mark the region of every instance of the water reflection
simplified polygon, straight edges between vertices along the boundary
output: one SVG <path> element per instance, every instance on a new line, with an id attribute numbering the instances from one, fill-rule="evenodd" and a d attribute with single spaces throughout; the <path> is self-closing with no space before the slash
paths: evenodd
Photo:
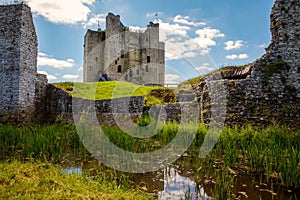
<path id="1" fill-rule="evenodd" d="M 61 170 L 62 174 L 69 175 L 73 174 L 82 175 L 82 168 L 78 167 L 70 167 L 68 168 L 64 168 Z"/>
<path id="2" fill-rule="evenodd" d="M 182 176 L 173 168 L 167 167 L 164 171 L 164 190 L 158 193 L 158 199 L 161 200 L 171 200 L 192 199 L 199 199 L 203 200 L 208 199 L 212 199 L 205 192 L 203 188 L 190 179 L 186 177 Z"/>
<path id="3" fill-rule="evenodd" d="M 211 177 L 205 169 L 203 174 L 196 173 L 198 159 L 190 157 L 183 157 L 163 170 L 159 170 L 155 172 L 140 174 L 120 173 L 128 176 L 128 180 L 132 185 L 136 186 L 154 196 L 160 200 L 186 199 L 203 200 L 213 199 L 215 184 L 211 181 Z M 255 200 L 259 199 L 268 200 L 293 200 L 300 199 L 300 192 L 298 188 L 292 191 L 287 189 L 276 183 L 268 185 L 259 182 L 253 176 L 245 175 L 237 175 L 233 184 L 233 191 L 236 196 L 236 199 L 245 200 Z M 92 160 L 75 164 L 71 167 L 65 167 L 62 171 L 63 174 L 76 174 L 81 175 L 84 173 L 94 176 L 98 175 L 100 173 L 106 172 L 111 175 L 111 169 L 102 164 L 98 160 Z M 114 176 L 118 176 L 117 172 L 113 171 Z"/>

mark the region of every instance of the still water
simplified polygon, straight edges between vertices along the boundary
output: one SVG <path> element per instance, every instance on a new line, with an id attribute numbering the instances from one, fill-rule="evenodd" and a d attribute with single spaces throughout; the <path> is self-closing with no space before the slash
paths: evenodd
<path id="1" fill-rule="evenodd" d="M 129 178 L 129 182 L 154 196 L 160 200 L 179 200 L 183 199 L 204 200 L 213 199 L 214 183 L 213 178 L 209 178 L 204 176 L 197 176 L 196 170 L 197 159 L 189 157 L 183 157 L 163 170 L 159 170 L 155 172 L 142 174 L 126 174 Z M 239 175 L 235 177 L 234 183 L 232 186 L 236 199 L 243 200 L 287 200 L 300 199 L 300 189 L 292 191 L 275 184 L 271 186 L 261 183 L 254 178 L 246 175 Z M 83 173 L 87 173 L 93 175 L 100 171 L 104 172 L 109 169 L 94 159 L 87 162 L 71 166 L 66 166 L 61 172 L 65 174 L 70 174 L 74 173 L 80 175 Z"/>

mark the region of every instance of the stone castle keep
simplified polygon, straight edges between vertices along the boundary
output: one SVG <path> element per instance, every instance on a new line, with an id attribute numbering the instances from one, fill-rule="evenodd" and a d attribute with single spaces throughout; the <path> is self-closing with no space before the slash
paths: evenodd
<path id="1" fill-rule="evenodd" d="M 276 0 L 272 9 L 271 18 L 271 26 L 272 40 L 264 56 L 246 67 L 224 69 L 206 76 L 193 86 L 198 102 L 191 104 L 187 102 L 171 103 L 160 106 L 165 112 L 168 119 L 180 121 L 181 111 L 181 105 L 188 106 L 199 106 L 201 120 L 205 122 L 216 121 L 223 121 L 228 125 L 242 125 L 248 123 L 260 126 L 272 124 L 286 124 L 290 126 L 300 128 L 300 0 Z M 94 111 L 103 125 L 112 125 L 116 124 L 113 116 L 125 117 L 123 116 L 137 117 L 150 108 L 145 107 L 143 97 L 131 97 L 116 99 L 114 104 L 109 100 L 96 101 L 74 98 L 62 90 L 48 83 L 46 76 L 37 73 L 37 38 L 30 8 L 25 4 L 0 5 L 0 122 L 17 124 L 36 123 L 52 123 L 58 118 L 65 122 L 71 123 L 81 115 L 75 116 L 72 110 L 87 111 Z M 88 30 L 84 40 L 85 46 L 84 81 L 98 81 L 102 73 L 106 73 L 112 78 L 142 84 L 164 84 L 164 45 L 159 41 L 158 24 L 150 23 L 144 32 L 132 32 L 120 22 L 120 17 L 109 13 L 105 31 L 94 31 Z M 225 101 L 214 101 L 221 98 Z M 223 107 L 225 111 L 219 110 Z"/>
<path id="2" fill-rule="evenodd" d="M 165 56 L 164 43 L 159 41 L 159 24 L 149 23 L 146 30 L 137 32 L 131 31 L 128 27 L 124 26 L 120 20 L 120 16 L 109 13 L 106 18 L 106 28 L 105 32 L 100 29 L 97 31 L 88 30 L 84 39 L 84 82 L 97 82 L 103 74 L 107 74 L 112 80 L 118 80 L 131 82 L 142 85 L 145 84 L 157 84 L 164 85 L 165 67 Z"/>

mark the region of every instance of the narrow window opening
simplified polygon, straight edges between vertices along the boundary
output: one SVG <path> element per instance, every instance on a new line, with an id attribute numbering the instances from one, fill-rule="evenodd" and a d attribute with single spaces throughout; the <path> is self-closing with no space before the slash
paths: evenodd
<path id="1" fill-rule="evenodd" d="M 116 59 L 115 62 L 116 66 L 118 63 L 118 61 Z"/>
<path id="2" fill-rule="evenodd" d="M 137 74 L 138 76 L 139 74 L 139 70 L 138 68 L 136 72 Z"/>
<path id="3" fill-rule="evenodd" d="M 119 72 L 117 73 L 122 73 L 122 67 L 123 66 L 119 65 L 117 71 Z"/>
<path id="4" fill-rule="evenodd" d="M 131 69 L 130 68 L 129 77 L 132 77 L 133 75 L 133 73 Z"/>
<path id="5" fill-rule="evenodd" d="M 121 58 L 124 58 L 124 50 L 121 50 Z"/>
<path id="6" fill-rule="evenodd" d="M 147 63 L 150 63 L 151 59 L 150 60 L 150 56 L 147 56 Z"/>

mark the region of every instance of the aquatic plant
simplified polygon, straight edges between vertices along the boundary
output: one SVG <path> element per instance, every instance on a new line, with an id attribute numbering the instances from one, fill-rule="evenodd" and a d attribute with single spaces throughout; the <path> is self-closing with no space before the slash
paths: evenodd
<path id="1" fill-rule="evenodd" d="M 273 126 L 261 130 L 251 126 L 247 126 L 243 128 L 233 127 L 225 127 L 216 145 L 210 154 L 203 160 L 198 168 L 207 169 L 207 167 L 215 165 L 217 170 L 221 168 L 223 164 L 237 172 L 251 175 L 258 178 L 260 182 L 273 183 L 280 183 L 286 187 L 300 187 L 300 130 L 291 131 L 286 127 Z M 59 162 L 79 158 L 88 159 L 90 155 L 83 145 L 77 133 L 75 126 L 58 123 L 45 126 L 35 125 L 24 127 L 15 127 L 7 125 L 0 125 L 0 160 L 17 159 L 23 161 L 29 158 Z M 114 144 L 123 149 L 132 152 L 152 152 L 170 143 L 177 134 L 180 127 L 182 133 L 179 146 L 184 144 L 195 136 L 195 138 L 191 146 L 187 152 L 193 156 L 198 156 L 200 147 L 206 135 L 207 127 L 203 124 L 185 124 L 179 125 L 175 122 L 158 122 L 159 128 L 156 135 L 145 139 L 133 137 L 115 127 L 102 127 L 106 137 Z M 146 115 L 145 119 L 140 120 L 141 125 L 146 126 L 149 120 Z M 198 130 L 196 136 L 191 132 L 198 126 Z M 90 128 L 82 126 L 81 128 L 89 129 Z"/>

